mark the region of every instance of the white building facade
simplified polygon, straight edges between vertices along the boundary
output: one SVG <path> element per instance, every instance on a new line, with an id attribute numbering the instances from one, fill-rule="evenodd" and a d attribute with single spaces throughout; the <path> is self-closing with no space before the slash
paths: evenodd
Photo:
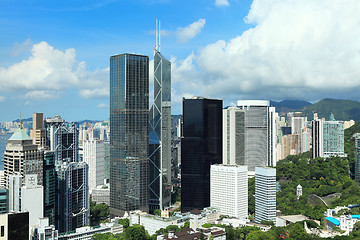
<path id="1" fill-rule="evenodd" d="M 243 219 L 248 217 L 248 171 L 247 166 L 231 165 L 211 165 L 210 176 L 210 206 L 219 209 L 222 215 L 229 215 L 227 216 Z"/>

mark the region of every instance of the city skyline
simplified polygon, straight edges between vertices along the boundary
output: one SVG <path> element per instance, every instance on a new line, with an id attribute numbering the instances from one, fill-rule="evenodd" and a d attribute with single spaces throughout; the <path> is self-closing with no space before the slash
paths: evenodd
<path id="1" fill-rule="evenodd" d="M 359 80 L 358 59 L 360 50 L 357 43 L 360 33 L 356 27 L 360 20 L 358 13 L 360 6 L 356 1 L 347 1 L 346 5 L 335 1 L 280 1 L 248 0 L 244 1 L 230 0 L 189 1 L 155 0 L 118 1 L 114 0 L 98 1 L 69 1 L 55 2 L 41 1 L 20 3 L 6 0 L 0 2 L 0 35 L 0 109 L 7 109 L 7 114 L 1 117 L 0 121 L 9 121 L 17 118 L 20 112 L 29 117 L 32 112 L 43 112 L 50 117 L 61 112 L 64 118 L 74 122 L 82 119 L 107 120 L 109 115 L 109 57 L 115 54 L 136 52 L 151 57 L 155 43 L 155 19 L 161 19 L 162 52 L 172 61 L 173 81 L 173 114 L 181 113 L 181 97 L 202 96 L 224 99 L 224 105 L 229 105 L 239 99 L 263 99 L 268 100 L 299 99 L 313 102 L 327 97 L 358 100 Z M 150 71 L 150 87 L 154 77 Z M 150 57 L 150 66 L 154 62 Z"/>

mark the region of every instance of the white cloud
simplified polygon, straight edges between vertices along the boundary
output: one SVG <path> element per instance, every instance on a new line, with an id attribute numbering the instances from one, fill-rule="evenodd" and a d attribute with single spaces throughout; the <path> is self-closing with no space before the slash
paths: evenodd
<path id="1" fill-rule="evenodd" d="M 192 89 L 191 93 L 214 97 L 219 97 L 232 100 L 238 98 L 249 98 L 282 99 L 287 98 L 310 99 L 320 99 L 324 97 L 357 97 L 360 89 L 360 27 L 360 2 L 356 0 L 347 0 L 343 1 L 331 0 L 327 1 L 319 0 L 254 0 L 245 22 L 256 25 L 255 26 L 228 41 L 220 40 L 204 47 L 173 68 L 174 81 L 181 81 L 183 86 L 181 90 L 183 94 L 188 94 L 191 87 L 195 85 L 200 87 Z"/>
<path id="2" fill-rule="evenodd" d="M 109 105 L 104 103 L 101 103 L 97 105 L 97 108 L 109 108 Z"/>
<path id="3" fill-rule="evenodd" d="M 216 6 L 229 6 L 230 5 L 228 1 L 229 0 L 216 0 L 215 3 Z"/>
<path id="4" fill-rule="evenodd" d="M 4 96 L 0 96 L 0 102 L 2 102 L 6 99 L 5 98 Z"/>
<path id="5" fill-rule="evenodd" d="M 184 43 L 195 37 L 198 33 L 200 33 L 204 26 L 206 22 L 206 20 L 204 19 L 199 19 L 199 20 L 183 28 L 179 28 L 177 31 L 177 36 L 179 41 Z"/>
<path id="6" fill-rule="evenodd" d="M 63 51 L 55 49 L 46 42 L 40 42 L 32 46 L 30 57 L 7 68 L 0 68 L 0 91 L 16 90 L 17 91 L 29 91 L 28 96 L 34 96 L 46 98 L 50 97 L 47 91 L 60 90 L 71 88 L 79 88 L 81 96 L 90 97 L 107 96 L 102 89 L 101 91 L 97 88 L 105 88 L 109 85 L 108 76 L 109 69 L 98 69 L 94 71 L 88 71 L 85 62 L 79 62 L 76 58 L 75 49 L 70 48 Z"/>
<path id="7" fill-rule="evenodd" d="M 86 89 L 80 90 L 80 96 L 84 98 L 95 98 L 108 97 L 109 95 L 109 90 L 106 86 L 106 88 L 88 89 Z"/>
<path id="8" fill-rule="evenodd" d="M 54 91 L 40 90 L 32 90 L 34 91 L 30 91 L 25 94 L 25 98 L 35 100 L 48 99 L 57 98 L 59 97 L 59 93 Z"/>

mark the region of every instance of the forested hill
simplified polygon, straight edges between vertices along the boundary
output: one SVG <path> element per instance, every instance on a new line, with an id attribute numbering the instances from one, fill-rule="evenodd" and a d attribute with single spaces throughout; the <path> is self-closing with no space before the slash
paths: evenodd
<path id="1" fill-rule="evenodd" d="M 360 120 L 360 102 L 356 101 L 348 100 L 334 99 L 326 98 L 315 103 L 298 109 L 298 111 L 302 111 L 308 118 L 308 120 L 313 120 L 313 113 L 318 113 L 319 118 L 324 118 L 328 120 L 331 113 L 333 113 L 336 120 L 341 120 L 346 121 L 351 120 L 355 120 L 356 122 Z"/>

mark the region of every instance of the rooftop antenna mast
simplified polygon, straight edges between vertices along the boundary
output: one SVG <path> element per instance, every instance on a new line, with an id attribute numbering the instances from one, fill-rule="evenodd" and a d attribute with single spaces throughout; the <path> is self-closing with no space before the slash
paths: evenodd
<path id="1" fill-rule="evenodd" d="M 156 42 L 155 49 L 153 50 L 160 52 L 160 45 L 161 37 L 160 22 L 157 18 L 156 21 Z"/>

